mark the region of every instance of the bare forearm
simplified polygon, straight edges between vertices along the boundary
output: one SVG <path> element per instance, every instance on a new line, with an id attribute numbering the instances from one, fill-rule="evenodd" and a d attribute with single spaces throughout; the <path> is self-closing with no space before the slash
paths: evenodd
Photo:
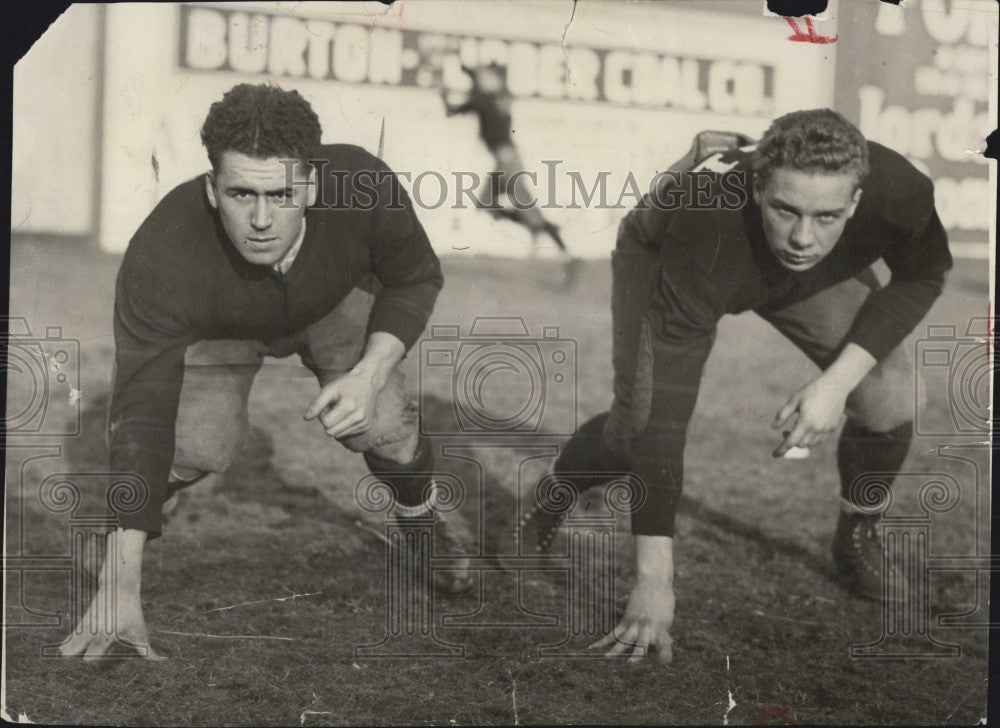
<path id="1" fill-rule="evenodd" d="M 141 571 L 144 546 L 147 536 L 145 531 L 120 528 L 107 535 L 106 554 L 100 577 L 101 584 L 105 586 L 116 585 L 120 588 L 138 591 L 141 586 Z"/>
<path id="2" fill-rule="evenodd" d="M 637 577 L 641 580 L 651 581 L 665 585 L 671 585 L 674 571 L 672 556 L 672 538 L 665 536 L 651 536 L 639 535 L 635 537 L 637 569 Z"/>
<path id="3" fill-rule="evenodd" d="M 855 343 L 848 343 L 834 362 L 824 372 L 820 377 L 846 394 L 852 392 L 877 363 L 875 358 L 865 349 Z"/>

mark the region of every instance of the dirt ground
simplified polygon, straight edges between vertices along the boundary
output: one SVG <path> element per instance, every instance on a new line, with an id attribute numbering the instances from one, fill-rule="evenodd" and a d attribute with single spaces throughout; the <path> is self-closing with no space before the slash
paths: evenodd
<path id="1" fill-rule="evenodd" d="M 675 544 L 677 602 L 672 665 L 597 659 L 584 648 L 620 617 L 635 573 L 627 516 L 613 514 L 600 491 L 592 491 L 575 509 L 597 535 L 584 574 L 565 534 L 552 560 L 502 571 L 496 557 L 513 552 L 509 529 L 569 430 L 610 403 L 610 268 L 607 262 L 587 262 L 570 293 L 559 291 L 560 267 L 553 261 L 444 260 L 447 281 L 432 323 L 459 326 L 463 337 L 478 316 L 521 317 L 544 359 L 558 349 L 570 357 L 561 385 L 549 389 L 536 434 L 519 438 L 472 436 L 434 438 L 442 468 L 465 492 L 459 509 L 476 529 L 477 589 L 461 598 L 397 599 L 383 515 L 360 507 L 354 486 L 366 475 L 362 458 L 339 447 L 301 416 L 317 385 L 296 360 L 268 361 L 251 394 L 252 441 L 227 475 L 186 491 L 162 538 L 146 547 L 143 603 L 154 646 L 170 658 L 161 664 L 123 656 L 94 665 L 43 656 L 69 633 L 80 608 L 73 598 L 73 529 L 104 506 L 106 451 L 101 435 L 113 354 L 111 311 L 118 259 L 44 241 L 16 242 L 12 251 L 10 316 L 25 318 L 35 338 L 78 354 L 80 415 L 50 411 L 37 433 L 7 436 L 6 555 L 32 567 L 6 571 L 5 706 L 9 716 L 56 724 L 194 725 L 563 724 L 699 724 L 781 722 L 840 724 L 974 724 L 986 714 L 987 659 L 985 578 L 960 562 L 989 553 L 989 450 L 962 433 L 961 406 L 982 365 L 925 372 L 929 391 L 917 438 L 889 515 L 927 535 L 927 552 L 941 567 L 928 571 L 921 602 L 901 616 L 850 596 L 833 580 L 828 551 L 838 508 L 833 442 L 822 443 L 805 461 L 773 460 L 770 420 L 787 396 L 814 376 L 812 364 L 752 313 L 723 320 L 689 435 L 685 490 Z M 986 263 L 960 260 L 926 323 L 958 327 L 945 346 L 976 358 L 975 337 L 963 337 L 972 318 L 987 316 Z M 405 362 L 428 431 L 454 430 L 457 415 L 451 380 L 421 369 L 420 344 Z M 84 496 L 74 512 L 42 501 L 42 491 L 60 479 L 76 480 Z M 920 490 L 935 481 L 955 498 L 935 511 L 921 507 Z M 29 383 L 8 359 L 8 401 L 29 401 Z M 489 405 L 505 413 L 519 409 L 519 388 L 491 389 Z M 910 339 L 916 353 L 926 346 L 924 325 Z M 426 339 L 421 346 L 457 346 Z"/>

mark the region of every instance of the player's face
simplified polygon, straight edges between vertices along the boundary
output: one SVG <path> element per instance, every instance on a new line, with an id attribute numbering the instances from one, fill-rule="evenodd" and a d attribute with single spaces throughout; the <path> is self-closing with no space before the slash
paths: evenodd
<path id="1" fill-rule="evenodd" d="M 293 245 L 300 234 L 306 209 L 316 201 L 316 171 L 298 161 L 291 176 L 279 158 L 258 159 L 235 151 L 226 151 L 221 156 L 217 170 L 208 174 L 206 185 L 209 201 L 218 212 L 225 232 L 241 255 L 252 264 L 272 265 L 280 260 Z"/>
<path id="2" fill-rule="evenodd" d="M 862 193 L 852 173 L 820 173 L 784 168 L 774 169 L 766 183 L 755 178 L 753 192 L 755 201 L 761 209 L 765 236 L 770 248 L 783 266 L 792 271 L 805 271 L 817 265 L 833 248 L 839 239 L 847 222 L 854 213 Z"/>

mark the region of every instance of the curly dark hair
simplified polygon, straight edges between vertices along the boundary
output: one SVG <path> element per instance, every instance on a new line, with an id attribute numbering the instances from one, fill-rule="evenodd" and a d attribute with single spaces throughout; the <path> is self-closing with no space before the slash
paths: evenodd
<path id="1" fill-rule="evenodd" d="M 307 100 L 295 90 L 288 91 L 271 84 L 239 84 L 227 91 L 221 100 L 212 104 L 201 130 L 201 138 L 213 168 L 217 170 L 222 154 L 227 151 L 236 151 L 255 158 L 264 159 L 272 157 L 295 158 L 305 162 L 314 157 L 320 145 L 322 130 L 318 117 Z"/>
<path id="2" fill-rule="evenodd" d="M 867 142 L 859 130 L 839 113 L 827 108 L 792 112 L 776 119 L 766 131 L 758 143 L 752 161 L 753 169 L 762 182 L 766 182 L 774 168 L 784 167 L 804 171 L 831 173 L 853 173 L 859 185 L 869 171 Z"/>

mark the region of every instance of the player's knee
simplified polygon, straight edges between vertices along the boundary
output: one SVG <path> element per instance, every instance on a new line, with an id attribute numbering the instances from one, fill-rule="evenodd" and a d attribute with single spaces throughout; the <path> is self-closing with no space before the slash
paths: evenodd
<path id="1" fill-rule="evenodd" d="M 869 398 L 848 404 L 848 415 L 852 421 L 870 431 L 875 432 L 887 432 L 914 420 L 914 406 L 913 395 L 911 391 L 908 396 L 887 396 L 883 398 Z"/>
<path id="2" fill-rule="evenodd" d="M 363 433 L 340 439 L 341 444 L 351 451 L 368 454 L 369 453 L 380 459 L 401 463 L 407 463 L 412 460 L 417 449 L 419 439 L 416 431 L 412 429 L 400 429 L 387 432 L 383 430 L 370 430 Z"/>
<path id="3" fill-rule="evenodd" d="M 914 369 L 905 353 L 898 350 L 873 369 L 848 398 L 847 406 L 848 414 L 855 423 L 873 432 L 886 432 L 914 420 L 916 403 L 922 401 L 916 388 L 920 383 L 916 381 Z"/>
<path id="4" fill-rule="evenodd" d="M 235 460 L 237 455 L 247 443 L 249 436 L 249 428 L 238 427 L 211 434 L 203 433 L 200 438 L 189 432 L 179 432 L 176 440 L 175 453 L 171 470 L 180 473 L 192 473 L 196 476 L 205 472 L 222 473 L 229 469 Z"/>
<path id="5" fill-rule="evenodd" d="M 402 371 L 397 367 L 392 372 L 388 381 L 377 398 L 369 429 L 362 433 L 340 439 L 340 443 L 352 451 L 366 453 L 370 452 L 397 462 L 410 462 L 417 447 L 418 437 L 418 429 L 417 424 L 419 416 L 417 404 L 406 396 Z"/>

